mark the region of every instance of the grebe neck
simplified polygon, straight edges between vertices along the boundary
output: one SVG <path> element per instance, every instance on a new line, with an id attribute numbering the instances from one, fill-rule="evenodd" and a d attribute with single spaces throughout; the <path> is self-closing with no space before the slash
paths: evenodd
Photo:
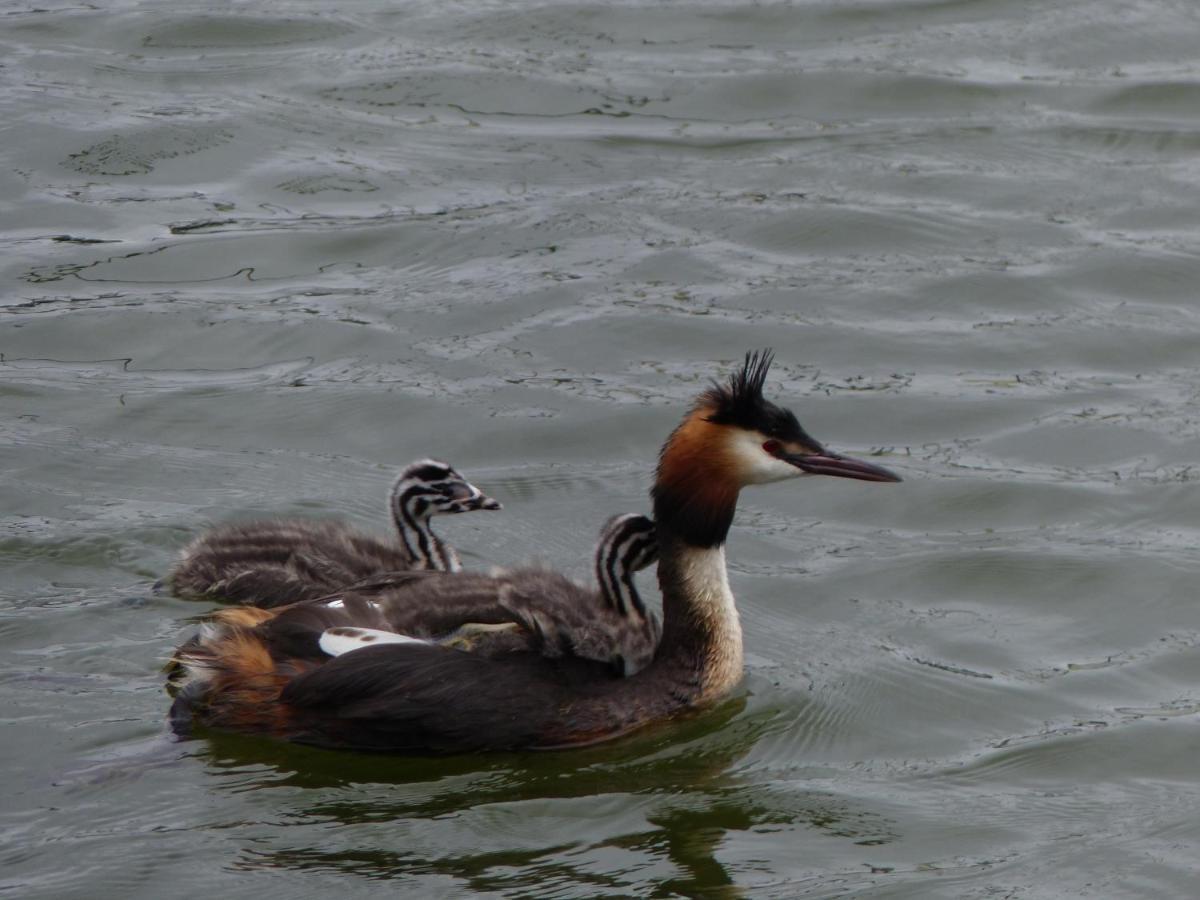
<path id="1" fill-rule="evenodd" d="M 392 508 L 393 518 L 400 543 L 415 565 L 432 570 L 451 572 L 461 572 L 461 563 L 455 550 L 444 542 L 433 532 L 429 512 L 429 502 L 418 489 L 411 489 L 396 496 Z"/>
<path id="2" fill-rule="evenodd" d="M 724 543 L 735 513 L 741 484 L 728 445 L 729 429 L 711 424 L 705 410 L 698 407 L 676 428 L 662 449 L 652 495 L 659 550 L 658 577 L 663 600 L 663 631 L 655 661 L 678 682 L 686 676 L 692 703 L 708 701 L 726 693 L 742 679 L 742 630 L 726 571 Z"/>
<path id="3" fill-rule="evenodd" d="M 649 613 L 637 590 L 634 578 L 635 573 L 651 565 L 657 558 L 656 528 L 652 520 L 642 515 L 626 514 L 612 517 L 602 528 L 594 556 L 594 569 L 601 599 L 609 609 L 627 621 L 638 620 L 649 621 Z"/>
<path id="4" fill-rule="evenodd" d="M 690 702 L 701 702 L 724 695 L 741 680 L 743 671 L 742 632 L 734 598 L 727 578 L 724 545 L 695 546 L 672 534 L 664 532 L 660 525 L 658 576 L 663 599 L 663 630 L 655 662 L 690 673 L 697 694 Z"/>

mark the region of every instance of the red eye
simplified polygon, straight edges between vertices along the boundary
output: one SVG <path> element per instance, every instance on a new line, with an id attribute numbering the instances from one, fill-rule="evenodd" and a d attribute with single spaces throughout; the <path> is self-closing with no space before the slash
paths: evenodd
<path id="1" fill-rule="evenodd" d="M 782 453 L 783 448 L 780 442 L 776 440 L 769 440 L 763 443 L 762 447 L 764 451 L 773 456 L 777 457 Z"/>

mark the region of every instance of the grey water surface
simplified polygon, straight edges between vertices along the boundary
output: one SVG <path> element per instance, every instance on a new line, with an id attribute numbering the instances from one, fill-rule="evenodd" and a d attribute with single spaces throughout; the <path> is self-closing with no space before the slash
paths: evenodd
<path id="1" fill-rule="evenodd" d="M 1200 473 L 1200 19 L 1195 4 L 1162 0 L 814 0 L 802 2 L 167 2 L 14 2 L 0 8 L 0 717 L 0 897 L 825 897 L 922 898 L 1193 897 L 1200 872 L 1200 507 L 1193 482 Z M 258 515 L 341 516 L 384 532 L 386 485 L 401 464 L 428 454 L 449 460 L 506 506 L 443 524 L 470 568 L 539 560 L 585 577 L 596 529 L 613 512 L 642 511 L 657 449 L 696 392 L 754 347 L 778 352 L 768 394 L 791 405 L 814 437 L 900 471 L 899 486 L 814 478 L 745 491 L 728 549 L 748 655 L 745 686 L 718 709 L 608 745 L 574 752 L 412 759 L 324 752 L 229 735 L 171 742 L 159 666 L 207 608 L 153 591 L 180 546 L 212 523 Z"/>

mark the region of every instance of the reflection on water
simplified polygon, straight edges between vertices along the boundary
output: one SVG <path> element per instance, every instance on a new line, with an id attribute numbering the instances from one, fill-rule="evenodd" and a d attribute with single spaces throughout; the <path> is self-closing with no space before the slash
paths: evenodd
<path id="1" fill-rule="evenodd" d="M 403 759 L 298 748 L 232 735 L 210 735 L 199 754 L 226 791 L 287 791 L 286 818 L 304 831 L 304 823 L 353 827 L 357 837 L 343 849 L 331 850 L 328 841 L 302 846 L 290 832 L 279 841 L 256 839 L 239 853 L 236 867 L 251 870 L 264 867 L 352 873 L 370 878 L 409 878 L 424 874 L 444 876 L 478 891 L 498 891 L 572 886 L 605 895 L 648 890 L 651 896 L 744 897 L 717 854 L 729 834 L 783 828 L 808 828 L 862 845 L 883 844 L 897 837 L 885 820 L 825 792 L 811 791 L 777 797 L 737 770 L 763 733 L 775 724 L 778 713 L 747 713 L 744 698 L 613 745 L 570 752 Z M 412 828 L 438 829 L 442 822 L 470 822 L 462 827 L 504 830 L 505 823 L 549 818 L 554 824 L 528 826 L 518 849 L 454 852 L 457 841 L 435 851 L 406 848 L 397 836 Z M 592 817 L 595 810 L 621 810 L 618 830 L 608 833 Z M 604 874 L 593 870 L 596 859 L 627 860 Z M 649 867 L 660 876 L 651 890 L 643 870 Z"/>

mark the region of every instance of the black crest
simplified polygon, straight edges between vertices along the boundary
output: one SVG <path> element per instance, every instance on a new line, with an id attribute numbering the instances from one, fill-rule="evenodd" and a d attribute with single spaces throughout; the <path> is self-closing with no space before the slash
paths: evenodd
<path id="1" fill-rule="evenodd" d="M 762 392 L 767 374 L 774 357 L 772 349 L 747 352 L 742 367 L 730 376 L 727 383 L 716 383 L 700 397 L 700 404 L 711 409 L 708 420 L 716 424 L 726 424 L 759 431 L 780 440 L 814 442 L 806 435 L 792 412 L 764 399 Z"/>

